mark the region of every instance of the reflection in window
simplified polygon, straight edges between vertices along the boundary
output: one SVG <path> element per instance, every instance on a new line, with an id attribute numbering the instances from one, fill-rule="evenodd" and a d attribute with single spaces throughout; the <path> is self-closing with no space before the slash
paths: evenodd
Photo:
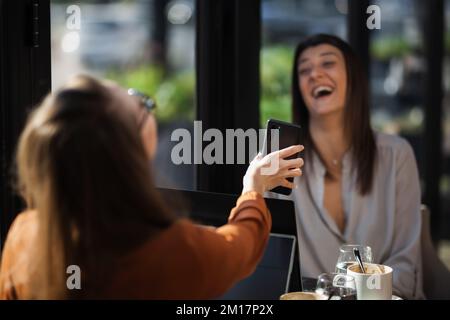
<path id="1" fill-rule="evenodd" d="M 267 119 L 272 118 L 289 121 L 291 120 L 291 98 L 290 94 L 292 65 L 295 47 L 299 41 L 308 36 L 319 33 L 327 33 L 336 35 L 344 39 L 346 38 L 346 26 L 347 0 L 317 0 L 313 1 L 305 0 L 262 0 L 262 30 L 261 71 L 261 93 L 260 116 L 261 127 L 265 128 Z"/>
<path id="2" fill-rule="evenodd" d="M 80 73 L 88 73 L 113 80 L 125 87 L 132 87 L 151 95 L 157 100 L 158 108 L 156 115 L 159 123 L 159 149 L 156 161 L 157 172 L 165 172 L 165 176 L 160 178 L 160 185 L 182 187 L 192 189 L 194 181 L 193 171 L 191 167 L 173 165 L 170 158 L 171 145 L 170 134 L 173 129 L 182 127 L 190 129 L 195 112 L 194 102 L 195 82 L 194 56 L 195 50 L 195 15 L 194 0 L 133 0 L 61 1 L 52 0 L 51 6 L 52 76 L 52 87 L 57 88 L 71 76 Z"/>

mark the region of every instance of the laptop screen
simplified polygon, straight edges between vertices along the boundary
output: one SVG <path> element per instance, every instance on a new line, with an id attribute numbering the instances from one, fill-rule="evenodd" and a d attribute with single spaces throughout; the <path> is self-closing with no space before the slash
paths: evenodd
<path id="1" fill-rule="evenodd" d="M 290 280 L 292 273 L 295 254 L 296 240 L 295 236 L 271 233 L 266 250 L 262 259 L 254 272 L 248 277 L 240 281 L 219 299 L 228 300 L 243 300 L 247 299 L 268 300 L 277 300 L 283 294 L 289 291 Z"/>

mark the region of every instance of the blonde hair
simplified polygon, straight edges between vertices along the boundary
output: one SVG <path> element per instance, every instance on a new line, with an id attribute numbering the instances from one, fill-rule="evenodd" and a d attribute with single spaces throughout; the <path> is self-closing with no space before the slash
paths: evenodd
<path id="1" fill-rule="evenodd" d="M 29 271 L 31 290 L 36 296 L 29 298 L 99 298 L 115 270 L 117 259 L 171 224 L 175 219 L 162 203 L 153 185 L 150 167 L 139 133 L 135 117 L 118 104 L 100 81 L 88 76 L 78 76 L 65 87 L 47 98 L 32 114 L 19 140 L 17 155 L 18 187 L 29 209 L 36 209 L 38 217 L 38 227 Z M 82 291 L 69 291 L 66 286 L 66 267 L 74 264 L 80 266 L 82 273 Z"/>

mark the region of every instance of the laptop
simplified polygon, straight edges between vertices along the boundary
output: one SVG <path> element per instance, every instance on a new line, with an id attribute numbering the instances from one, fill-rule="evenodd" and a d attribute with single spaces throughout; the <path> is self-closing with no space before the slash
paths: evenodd
<path id="1" fill-rule="evenodd" d="M 302 290 L 299 255 L 294 205 L 292 201 L 275 199 L 266 199 L 266 203 L 272 214 L 272 228 L 267 247 L 262 259 L 252 274 L 239 282 L 227 292 L 218 299 L 226 300 L 277 300 L 283 293 Z M 187 215 L 195 222 L 218 227 L 226 224 L 231 209 L 235 206 L 238 196 L 227 194 L 196 191 L 175 190 L 158 188 L 164 198 L 171 199 L 171 202 L 183 203 Z"/>

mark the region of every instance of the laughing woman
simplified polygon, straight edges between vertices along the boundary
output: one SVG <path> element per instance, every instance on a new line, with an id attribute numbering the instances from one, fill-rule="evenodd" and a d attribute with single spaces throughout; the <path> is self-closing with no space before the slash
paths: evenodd
<path id="1" fill-rule="evenodd" d="M 344 244 L 363 244 L 372 248 L 374 262 L 391 266 L 394 270 L 394 293 L 405 298 L 422 298 L 420 234 L 421 228 L 420 203 L 421 196 L 416 162 L 411 146 L 402 138 L 375 132 L 371 129 L 367 83 L 356 56 L 349 45 L 337 37 L 326 35 L 316 35 L 299 44 L 296 50 L 292 76 L 293 110 L 293 120 L 305 129 L 305 176 L 295 183 L 299 186 L 291 195 L 296 204 L 303 276 L 317 277 L 320 273 L 334 270 L 340 246 Z"/>

